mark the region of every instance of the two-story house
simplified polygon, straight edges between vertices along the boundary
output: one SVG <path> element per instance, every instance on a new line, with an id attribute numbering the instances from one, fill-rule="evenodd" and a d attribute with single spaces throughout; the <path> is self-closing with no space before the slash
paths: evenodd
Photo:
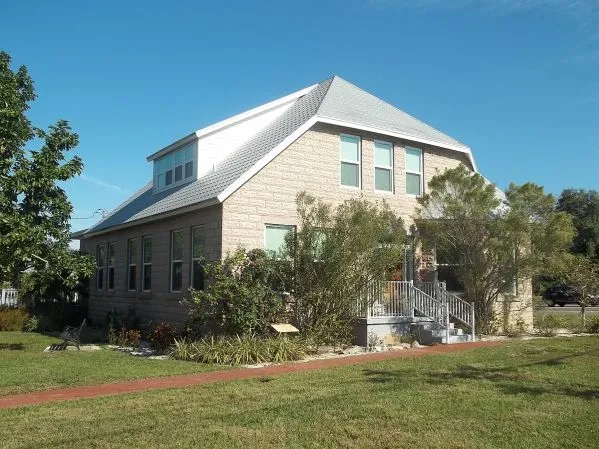
<path id="1" fill-rule="evenodd" d="M 79 234 L 82 249 L 96 255 L 97 268 L 90 285 L 90 316 L 101 323 L 112 308 L 125 310 L 132 304 L 144 320 L 165 320 L 179 325 L 187 318 L 178 301 L 190 289 L 204 286 L 200 259 L 215 260 L 239 246 L 276 250 L 282 244 L 284 234 L 297 225 L 295 197 L 298 192 L 305 191 L 327 202 L 335 204 L 359 195 L 371 200 L 384 199 L 410 224 L 418 195 L 423 194 L 429 180 L 439 171 L 462 164 L 476 172 L 476 165 L 469 147 L 335 75 L 327 80 L 195 132 L 150 155 L 147 160 L 153 164 L 153 179 L 93 227 Z"/>

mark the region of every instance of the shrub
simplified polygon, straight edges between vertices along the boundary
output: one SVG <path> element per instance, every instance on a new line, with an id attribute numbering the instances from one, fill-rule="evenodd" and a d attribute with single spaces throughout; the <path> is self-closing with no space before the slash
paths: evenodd
<path id="1" fill-rule="evenodd" d="M 108 340 L 109 344 L 117 346 L 126 347 L 139 347 L 140 342 L 141 338 L 141 331 L 133 329 L 128 330 L 124 328 L 117 330 L 113 328 L 109 328 L 108 335 Z"/>
<path id="2" fill-rule="evenodd" d="M 235 252 L 228 254 L 223 261 L 206 264 L 204 268 L 208 282 L 205 290 L 192 292 L 192 298 L 181 301 L 189 310 L 190 334 L 201 335 L 209 326 L 218 334 L 232 335 L 261 334 L 267 332 L 271 323 L 281 321 L 285 306 L 281 293 L 284 289 L 283 284 L 283 262 L 270 258 L 265 251 L 258 249 L 248 251 L 239 247 Z"/>
<path id="3" fill-rule="evenodd" d="M 588 318 L 587 317 L 585 331 L 589 333 L 599 333 L 599 315 L 594 315 Z"/>
<path id="4" fill-rule="evenodd" d="M 279 363 L 285 361 L 298 360 L 304 357 L 306 353 L 306 349 L 299 339 L 286 339 L 281 337 L 273 338 L 262 338 L 255 336 L 246 335 L 231 337 L 213 337 L 205 338 L 195 341 L 190 341 L 186 339 L 175 340 L 174 348 L 171 354 L 173 358 L 180 360 L 193 361 L 201 363 L 235 365 L 241 365 L 271 362 Z"/>
<path id="5" fill-rule="evenodd" d="M 22 331 L 27 323 L 29 316 L 26 309 L 1 307 L 0 310 L 0 331 Z"/>
<path id="6" fill-rule="evenodd" d="M 282 257 L 293 261 L 293 275 L 290 281 L 293 287 L 295 321 L 302 335 L 317 344 L 337 345 L 351 342 L 355 320 L 357 303 L 364 309 L 368 305 L 364 297 L 364 289 L 373 281 L 385 280 L 396 269 L 398 261 L 404 257 L 404 246 L 406 233 L 403 221 L 385 202 L 371 202 L 361 198 L 348 200 L 335 207 L 301 191 L 296 198 L 299 226 L 296 234 L 287 234 Z"/>
<path id="7" fill-rule="evenodd" d="M 150 347 L 158 352 L 162 353 L 167 351 L 173 344 L 175 339 L 175 333 L 171 327 L 168 323 L 159 323 L 151 332 L 149 335 L 149 339 Z"/>
<path id="8" fill-rule="evenodd" d="M 516 338 L 521 336 L 526 333 L 527 329 L 526 322 L 521 318 L 519 318 L 514 325 L 511 325 L 506 328 L 505 331 L 506 336 L 513 338 Z"/>
<path id="9" fill-rule="evenodd" d="M 40 320 L 37 316 L 33 315 L 31 315 L 27 320 L 24 326 L 24 330 L 28 332 L 34 332 L 38 329 L 40 324 Z"/>
<path id="10" fill-rule="evenodd" d="M 564 319 L 556 315 L 551 314 L 547 314 L 538 319 L 535 327 L 540 335 L 548 337 L 556 335 L 558 329 L 565 327 L 565 323 Z"/>

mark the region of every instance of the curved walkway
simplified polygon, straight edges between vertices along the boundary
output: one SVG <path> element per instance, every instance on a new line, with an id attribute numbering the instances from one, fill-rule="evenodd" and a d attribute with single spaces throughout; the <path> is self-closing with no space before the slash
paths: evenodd
<path id="1" fill-rule="evenodd" d="M 0 397 L 0 408 L 10 408 L 76 399 L 90 398 L 151 390 L 186 387 L 195 385 L 255 378 L 350 365 L 369 362 L 447 353 L 482 347 L 497 346 L 501 342 L 475 342 L 473 343 L 462 343 L 451 345 L 441 345 L 417 349 L 409 349 L 327 359 L 322 359 L 277 365 L 272 365 L 259 368 L 245 368 L 197 374 L 171 376 L 92 385 L 10 395 Z"/>

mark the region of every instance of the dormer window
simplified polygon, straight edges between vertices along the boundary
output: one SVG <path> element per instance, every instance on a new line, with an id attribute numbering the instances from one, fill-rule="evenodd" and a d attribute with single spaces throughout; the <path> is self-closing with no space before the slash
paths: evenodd
<path id="1" fill-rule="evenodd" d="M 188 145 L 169 153 L 159 158 L 154 161 L 154 185 L 156 190 L 160 190 L 174 186 L 188 181 L 194 176 L 194 149 L 193 145 Z"/>

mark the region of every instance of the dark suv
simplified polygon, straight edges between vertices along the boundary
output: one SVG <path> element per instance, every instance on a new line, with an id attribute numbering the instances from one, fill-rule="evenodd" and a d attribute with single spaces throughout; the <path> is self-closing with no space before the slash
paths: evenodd
<path id="1" fill-rule="evenodd" d="M 565 285 L 556 285 L 558 286 L 549 287 L 545 292 L 543 296 L 545 300 L 549 306 L 555 306 L 556 304 L 560 306 L 564 306 L 566 304 L 578 304 L 580 299 L 580 294 L 578 290 L 571 286 Z"/>

